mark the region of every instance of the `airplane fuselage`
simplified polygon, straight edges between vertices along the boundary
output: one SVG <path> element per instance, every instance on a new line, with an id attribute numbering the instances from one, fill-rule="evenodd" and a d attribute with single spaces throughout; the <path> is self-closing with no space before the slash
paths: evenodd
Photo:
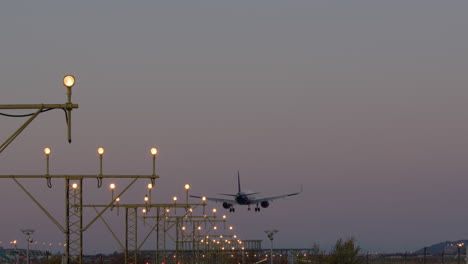
<path id="1" fill-rule="evenodd" d="M 238 193 L 236 197 L 235 196 L 235 201 L 240 205 L 248 205 L 253 204 L 253 200 L 256 199 L 252 196 L 249 196 L 244 193 Z"/>

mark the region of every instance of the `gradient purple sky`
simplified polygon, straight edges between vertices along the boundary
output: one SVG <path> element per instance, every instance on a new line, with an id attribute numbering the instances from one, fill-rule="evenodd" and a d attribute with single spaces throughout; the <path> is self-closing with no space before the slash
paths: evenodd
<path id="1" fill-rule="evenodd" d="M 66 95 L 60 79 L 66 74 L 75 74 L 78 83 L 73 90 L 73 101 L 81 106 L 73 114 L 73 143 L 68 145 L 63 112 L 54 111 L 43 114 L 0 156 L 0 174 L 42 174 L 45 166 L 42 148 L 52 147 L 51 174 L 98 173 L 97 146 L 106 147 L 104 173 L 115 174 L 151 174 L 150 147 L 157 146 L 160 151 L 157 163 L 159 178 L 154 196 L 157 202 L 169 202 L 173 195 L 182 196 L 184 183 L 192 184 L 193 195 L 236 192 L 236 171 L 240 170 L 243 186 L 268 196 L 297 191 L 302 183 L 305 191 L 299 196 L 277 201 L 259 214 L 238 207 L 236 214 L 228 214 L 243 239 L 265 239 L 264 228 L 280 229 L 274 247 L 309 247 L 317 241 L 326 249 L 339 238 L 355 236 L 363 249 L 371 251 L 412 251 L 440 241 L 466 239 L 468 168 L 468 51 L 468 2 L 428 0 L 362 1 L 281 1 L 277 0 L 239 1 L 3 1 L 0 5 L 0 104 L 29 103 L 65 103 Z M 24 239 L 19 229 L 34 228 L 37 241 L 63 242 L 63 235 L 10 179 L 0 182 L 1 242 Z M 55 181 L 53 190 L 47 189 L 44 181 L 23 181 L 63 221 L 63 182 Z M 85 235 L 86 252 L 118 250 L 117 246 L 100 224 Z M 0 138 L 4 140 L 25 120 L 1 117 Z M 105 201 L 107 190 L 96 190 L 94 181 L 90 181 L 88 189 L 92 191 L 85 202 Z"/>

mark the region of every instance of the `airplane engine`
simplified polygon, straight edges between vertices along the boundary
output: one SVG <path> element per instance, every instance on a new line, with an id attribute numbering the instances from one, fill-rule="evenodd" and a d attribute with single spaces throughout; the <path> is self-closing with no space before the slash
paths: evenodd
<path id="1" fill-rule="evenodd" d="M 223 202 L 222 206 L 223 204 L 223 208 L 228 209 L 232 207 L 232 204 L 226 203 L 228 202 Z"/>
<path id="2" fill-rule="evenodd" d="M 266 208 L 269 206 L 269 202 L 268 201 L 264 201 L 262 202 L 261 203 L 261 207 Z"/>

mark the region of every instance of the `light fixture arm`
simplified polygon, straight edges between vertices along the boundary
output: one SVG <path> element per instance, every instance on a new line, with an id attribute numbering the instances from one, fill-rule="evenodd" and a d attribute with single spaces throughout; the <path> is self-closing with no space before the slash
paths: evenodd
<path id="1" fill-rule="evenodd" d="M 2 115 L 12 117 L 20 117 L 31 116 L 27 121 L 6 140 L 0 147 L 0 153 L 2 153 L 10 144 L 40 113 L 48 111 L 54 109 L 63 109 L 66 113 L 67 124 L 68 132 L 68 140 L 71 144 L 71 110 L 75 108 L 79 108 L 77 104 L 72 104 L 71 99 L 71 89 L 75 83 L 75 78 L 71 75 L 66 75 L 63 80 L 63 83 L 67 89 L 67 102 L 64 104 L 20 104 L 0 105 L 0 109 L 12 110 L 25 109 L 38 109 L 35 113 L 23 115 L 12 115 L 8 114 L 0 113 Z"/>

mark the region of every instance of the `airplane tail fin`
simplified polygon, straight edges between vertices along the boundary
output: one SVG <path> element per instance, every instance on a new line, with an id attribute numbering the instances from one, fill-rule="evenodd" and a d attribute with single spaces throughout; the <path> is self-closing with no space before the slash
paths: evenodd
<path id="1" fill-rule="evenodd" d="M 239 194 L 241 191 L 240 178 L 240 174 L 238 169 L 238 190 Z"/>

